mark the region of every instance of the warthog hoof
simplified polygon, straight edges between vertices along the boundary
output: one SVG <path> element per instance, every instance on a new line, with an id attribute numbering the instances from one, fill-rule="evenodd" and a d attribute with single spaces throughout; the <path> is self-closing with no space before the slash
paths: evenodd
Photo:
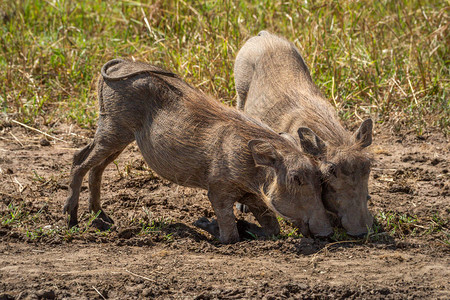
<path id="1" fill-rule="evenodd" d="M 243 213 L 248 213 L 249 211 L 249 209 L 247 205 L 240 203 L 236 203 L 236 209 Z"/>
<path id="2" fill-rule="evenodd" d="M 237 227 L 240 239 L 240 240 L 249 239 L 254 239 L 260 237 L 266 237 L 265 233 L 264 233 L 263 229 L 255 224 L 248 222 L 244 220 L 237 220 Z M 217 220 L 213 219 L 210 221 L 205 216 L 194 222 L 194 226 L 195 226 L 206 231 L 218 239 L 220 235 L 219 231 L 219 227 Z"/>
<path id="3" fill-rule="evenodd" d="M 101 231 L 105 231 L 111 229 L 112 225 L 113 227 L 114 222 L 111 218 L 102 211 L 101 211 L 97 218 L 93 220 L 92 225 L 94 227 L 100 230 Z"/>
<path id="4" fill-rule="evenodd" d="M 210 222 L 208 218 L 204 217 L 201 218 L 194 222 L 194 226 L 195 226 L 206 231 L 212 235 L 217 238 L 219 238 L 220 234 L 219 227 L 217 221 L 218 220 L 212 219 Z"/>
<path id="5" fill-rule="evenodd" d="M 78 225 L 78 220 L 75 218 L 71 218 L 69 215 L 68 220 L 68 227 L 69 229 Z"/>
<path id="6" fill-rule="evenodd" d="M 247 239 L 245 240 L 251 240 L 255 239 L 259 237 L 267 237 L 267 236 L 262 228 L 255 224 L 248 222 L 244 220 L 238 220 L 237 222 L 237 226 L 240 238 L 241 238 L 241 240 Z"/>

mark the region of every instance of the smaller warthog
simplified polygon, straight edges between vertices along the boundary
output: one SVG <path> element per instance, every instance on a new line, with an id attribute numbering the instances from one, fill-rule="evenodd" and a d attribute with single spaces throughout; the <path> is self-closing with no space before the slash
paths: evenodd
<path id="1" fill-rule="evenodd" d="M 335 215 L 348 234 L 357 236 L 367 233 L 373 221 L 367 206 L 370 165 L 370 155 L 363 150 L 372 143 L 372 119 L 364 120 L 359 129 L 353 134 L 344 129 L 334 109 L 313 82 L 309 71 L 296 47 L 285 39 L 263 31 L 247 41 L 238 53 L 234 67 L 236 88 L 238 96 L 238 107 L 249 115 L 258 118 L 274 130 L 287 132 L 296 137 L 297 144 L 306 152 L 317 157 L 321 162 L 320 168 L 323 176 L 322 197 L 326 209 Z"/>
<path id="2" fill-rule="evenodd" d="M 77 225 L 77 210 L 82 179 L 89 170 L 90 211 L 100 212 L 100 187 L 103 170 L 135 139 L 142 154 L 151 169 L 164 178 L 181 185 L 206 189 L 217 219 L 220 242 L 231 243 L 240 240 L 232 207 L 237 200 L 248 205 L 267 236 L 279 234 L 279 225 L 274 212 L 290 220 L 299 227 L 302 233 L 323 236 L 329 235 L 332 230 L 320 197 L 320 173 L 316 162 L 283 136 L 276 133 L 266 126 L 238 111 L 221 104 L 189 85 L 172 73 L 148 64 L 117 59 L 104 64 L 98 86 L 99 110 L 98 127 L 93 141 L 74 155 L 69 193 L 64 209 L 69 215 L 69 226 Z M 102 210 L 98 217 L 106 223 L 113 222 Z M 211 227 L 200 222 L 206 230 Z"/>

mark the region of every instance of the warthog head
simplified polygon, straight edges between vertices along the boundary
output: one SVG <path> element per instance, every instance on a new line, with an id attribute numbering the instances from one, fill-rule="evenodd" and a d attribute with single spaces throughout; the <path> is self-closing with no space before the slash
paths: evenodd
<path id="1" fill-rule="evenodd" d="M 332 233 L 332 228 L 326 215 L 326 211 L 321 200 L 320 171 L 316 162 L 304 153 L 297 147 L 284 147 L 279 149 L 275 149 L 272 144 L 262 140 L 253 140 L 249 142 L 249 147 L 256 165 L 269 168 L 267 175 L 267 186 L 261 191 L 266 204 L 281 216 L 287 219 L 297 226 L 304 235 L 327 236 Z"/>
<path id="2" fill-rule="evenodd" d="M 322 175 L 322 200 L 326 209 L 335 215 L 346 231 L 349 235 L 358 236 L 366 234 L 373 224 L 373 218 L 368 209 L 367 202 L 369 198 L 368 189 L 368 184 L 371 162 L 371 158 L 363 149 L 372 143 L 372 120 L 369 119 L 364 121 L 352 137 L 351 145 L 334 147 L 327 144 L 323 141 L 308 128 L 300 128 L 299 132 L 302 148 L 306 150 L 310 153 L 323 158 L 320 164 L 320 168 Z"/>

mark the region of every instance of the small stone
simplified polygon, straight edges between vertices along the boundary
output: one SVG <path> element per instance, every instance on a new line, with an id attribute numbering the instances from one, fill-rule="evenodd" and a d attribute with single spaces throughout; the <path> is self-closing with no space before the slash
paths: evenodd
<path id="1" fill-rule="evenodd" d="M 151 288 L 147 288 L 142 291 L 142 296 L 145 297 L 154 297 L 155 295 L 152 290 Z"/>
<path id="2" fill-rule="evenodd" d="M 55 299 L 56 297 L 56 295 L 54 291 L 52 290 L 49 291 L 41 290 L 36 293 L 39 299 Z"/>
<path id="3" fill-rule="evenodd" d="M 432 166 L 435 166 L 441 162 L 442 161 L 438 158 L 435 158 L 430 162 Z"/>
<path id="4" fill-rule="evenodd" d="M 119 231 L 118 233 L 118 237 L 122 239 L 129 239 L 139 232 L 140 230 L 140 228 L 138 227 L 133 227 L 131 228 L 125 228 Z"/>
<path id="5" fill-rule="evenodd" d="M 0 296 L 0 300 L 13 300 L 16 299 L 12 296 L 8 294 L 1 294 Z"/>
<path id="6" fill-rule="evenodd" d="M 40 145 L 43 146 L 50 146 L 50 143 L 47 139 L 43 138 L 40 140 Z"/>
<path id="7" fill-rule="evenodd" d="M 19 233 L 15 232 L 10 232 L 10 235 L 8 235 L 12 238 L 19 238 L 20 237 Z"/>
<path id="8" fill-rule="evenodd" d="M 417 139 L 421 141 L 423 141 L 427 139 L 427 137 L 422 135 L 418 135 L 420 136 L 417 136 Z"/>

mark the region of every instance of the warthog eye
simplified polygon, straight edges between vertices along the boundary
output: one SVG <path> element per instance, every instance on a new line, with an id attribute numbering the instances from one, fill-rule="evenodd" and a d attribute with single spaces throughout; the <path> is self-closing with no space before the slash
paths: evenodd
<path id="1" fill-rule="evenodd" d="M 330 163 L 329 165 L 328 172 L 329 174 L 335 176 L 333 177 L 337 177 L 336 169 L 336 165 L 334 163 Z"/>
<path id="2" fill-rule="evenodd" d="M 294 180 L 298 185 L 302 185 L 302 182 L 299 176 L 298 175 L 294 175 L 293 180 L 294 178 Z"/>

